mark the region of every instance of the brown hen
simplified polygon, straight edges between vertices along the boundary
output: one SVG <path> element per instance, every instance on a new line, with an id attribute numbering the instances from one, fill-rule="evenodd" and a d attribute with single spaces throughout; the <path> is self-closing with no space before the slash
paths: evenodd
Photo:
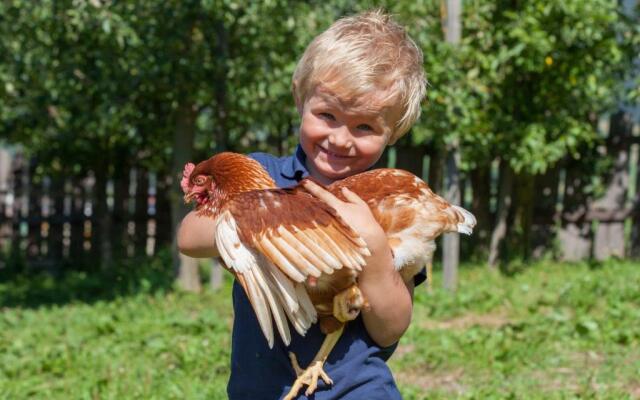
<path id="1" fill-rule="evenodd" d="M 196 165 L 186 164 L 181 184 L 186 202 L 195 201 L 197 214 L 214 218 L 216 226 L 215 242 L 228 270 L 233 273 L 247 295 L 270 347 L 274 344 L 273 320 L 284 343 L 290 344 L 289 320 L 299 334 L 304 335 L 309 327 L 318 320 L 322 330 L 327 336 L 320 350 L 308 368 L 303 371 L 298 365 L 294 355 L 290 355 L 298 377 L 285 399 L 292 399 L 304 385 L 308 385 L 307 396 L 314 391 L 319 378 L 332 383 L 321 367 L 343 331 L 344 323 L 355 318 L 365 303 L 357 286 L 358 272 L 366 265 L 363 256 L 369 255 L 366 244 L 354 230 L 349 227 L 331 207 L 311 195 L 300 186 L 290 189 L 277 189 L 273 180 L 257 161 L 239 154 L 226 152 L 217 155 Z M 394 265 L 406 282 L 432 261 L 437 236 L 445 232 L 471 233 L 476 221 L 472 214 L 460 207 L 454 206 L 432 192 L 424 182 L 409 172 L 395 169 L 377 169 L 349 177 L 326 188 L 343 201 L 341 187 L 347 187 L 367 203 L 386 234 L 393 253 Z"/>

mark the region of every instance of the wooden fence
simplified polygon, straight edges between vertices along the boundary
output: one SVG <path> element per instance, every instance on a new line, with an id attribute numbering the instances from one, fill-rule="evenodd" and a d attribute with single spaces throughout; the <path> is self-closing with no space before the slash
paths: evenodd
<path id="1" fill-rule="evenodd" d="M 167 243 L 170 235 L 159 235 L 158 231 L 171 232 L 170 218 L 162 218 L 161 213 L 168 214 L 168 207 L 158 210 L 156 177 L 153 171 L 135 168 L 119 182 L 107 181 L 105 190 L 97 191 L 95 174 L 91 171 L 83 178 L 70 177 L 54 179 L 36 174 L 36 160 L 28 160 L 18 151 L 0 149 L 0 254 L 4 254 L 6 259 L 26 261 L 30 268 L 56 269 L 67 262 L 89 264 L 98 262 L 96 251 L 99 246 L 100 221 L 96 214 L 98 193 L 106 193 L 111 225 L 108 232 L 111 250 L 114 256 L 153 256 L 160 246 Z"/>
<path id="2" fill-rule="evenodd" d="M 0 268 L 6 267 L 7 260 L 24 260 L 31 269 L 57 270 L 66 264 L 97 264 L 106 243 L 112 259 L 154 255 L 159 248 L 170 243 L 172 235 L 170 209 L 167 195 L 171 188 L 158 188 L 163 180 L 158 178 L 154 172 L 139 168 L 132 168 L 127 175 L 117 180 L 106 180 L 103 188 L 99 187 L 95 174 L 91 171 L 82 178 L 68 177 L 54 179 L 36 173 L 37 160 L 27 160 L 19 150 L 0 148 L 0 264 Z M 613 166 L 613 178 L 602 201 L 580 198 L 580 187 L 587 181 L 569 160 L 539 176 L 518 175 L 499 162 L 471 172 L 462 181 L 463 206 L 476 214 L 479 224 L 473 237 L 462 241 L 463 257 L 483 246 L 487 252 L 500 214 L 500 207 L 511 204 L 503 216 L 513 232 L 519 230 L 518 238 L 526 243 L 526 255 L 536 257 L 549 253 L 555 244 L 559 243 L 558 258 L 573 259 L 640 256 L 640 193 L 638 139 L 637 135 L 626 143 Z M 443 172 L 442 157 L 427 147 L 399 146 L 387 152 L 378 165 L 402 168 L 423 176 L 436 191 L 441 189 Z M 97 214 L 98 196 L 106 196 L 107 220 L 101 219 Z"/>

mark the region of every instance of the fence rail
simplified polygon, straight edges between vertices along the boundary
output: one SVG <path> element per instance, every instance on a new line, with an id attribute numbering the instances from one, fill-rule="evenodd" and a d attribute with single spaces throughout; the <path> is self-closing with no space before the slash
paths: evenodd
<path id="1" fill-rule="evenodd" d="M 90 171 L 83 177 L 53 178 L 36 173 L 36 160 L 27 160 L 19 150 L 0 148 L 0 261 L 17 257 L 33 268 L 55 269 L 66 263 L 96 263 L 106 247 L 111 257 L 153 256 L 158 248 L 171 242 L 172 230 L 167 189 L 159 187 L 158 183 L 165 180 L 154 172 L 138 167 L 116 180 L 109 179 L 102 183 L 106 186 L 101 189 L 94 171 Z M 515 176 L 511 195 L 516 205 L 510 212 L 509 223 L 526 227 L 525 238 L 533 256 L 541 255 L 552 247 L 555 237 L 566 250 L 565 258 L 592 256 L 640 256 L 640 223 L 638 182 L 627 192 L 624 206 L 601 209 L 568 199 L 574 187 L 570 187 L 571 166 L 567 162 L 539 177 Z M 463 241 L 463 249 L 468 253 L 473 250 L 471 243 L 480 244 L 491 236 L 499 202 L 501 166 L 495 163 L 489 169 L 469 174 L 462 181 L 462 205 L 475 213 L 480 223 L 471 241 Z M 427 179 L 437 192 L 442 181 L 443 168 L 441 155 L 431 153 L 424 147 L 398 147 L 386 153 L 378 165 L 406 169 Z M 640 181 L 636 171 L 639 157 L 638 144 L 629 142 L 629 180 Z M 618 239 L 605 243 L 608 234 L 607 226 L 615 228 Z M 101 218 L 98 193 L 104 193 L 103 212 L 108 218 Z M 609 249 L 613 241 L 617 248 Z"/>
<path id="2" fill-rule="evenodd" d="M 30 162 L 19 152 L 10 153 L 7 149 L 0 149 L 0 236 L 0 253 L 17 255 L 33 267 L 51 268 L 65 262 L 89 262 L 95 260 L 101 221 L 96 214 L 96 180 L 92 171 L 84 178 L 53 179 L 36 174 L 34 162 Z M 123 182 L 106 181 L 107 209 L 110 219 L 107 235 L 114 254 L 130 257 L 137 255 L 153 255 L 165 239 L 157 236 L 159 230 L 171 231 L 171 226 L 157 226 L 164 221 L 171 221 L 167 218 L 159 218 L 157 207 L 155 176 L 152 171 L 134 168 L 124 180 L 126 190 L 115 195 L 114 186 Z"/>

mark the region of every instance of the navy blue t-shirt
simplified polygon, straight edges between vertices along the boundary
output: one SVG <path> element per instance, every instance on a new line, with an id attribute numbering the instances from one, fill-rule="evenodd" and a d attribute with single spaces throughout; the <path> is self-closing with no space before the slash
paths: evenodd
<path id="1" fill-rule="evenodd" d="M 234 282 L 233 290 L 234 320 L 232 339 L 231 374 L 227 389 L 230 400 L 280 399 L 287 394 L 296 377 L 288 355 L 289 351 L 295 353 L 301 367 L 306 368 L 319 350 L 325 336 L 320 330 L 318 324 L 313 324 L 303 338 L 290 326 L 292 339 L 289 347 L 285 346 L 277 333 L 273 349 L 269 348 L 247 296 L 239 284 Z M 390 400 L 402 398 L 386 362 L 398 344 L 382 349 L 368 335 L 360 315 L 356 320 L 347 323 L 343 334 L 330 354 L 324 366 L 325 371 L 333 381 L 333 385 L 327 385 L 320 379 L 315 393 L 309 398 L 304 395 L 305 386 L 297 399 L 323 400 L 335 399 L 352 400 Z M 294 155 L 279 158 L 265 153 L 255 153 L 248 155 L 260 162 L 279 186 L 284 188 L 293 186 L 309 174 L 305 165 L 305 155 L 299 145 Z M 415 278 L 416 285 L 424 281 L 426 277 L 423 273 Z"/>

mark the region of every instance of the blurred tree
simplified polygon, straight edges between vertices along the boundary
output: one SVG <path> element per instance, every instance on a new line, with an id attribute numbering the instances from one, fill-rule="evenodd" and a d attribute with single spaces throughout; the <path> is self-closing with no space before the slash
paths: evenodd
<path id="1" fill-rule="evenodd" d="M 508 177 L 513 169 L 513 185 L 502 185 L 502 196 L 512 197 L 511 188 L 519 187 L 521 199 L 533 197 L 533 179 L 567 157 L 579 158 L 581 149 L 592 148 L 599 139 L 591 118 L 609 109 L 615 102 L 615 96 L 630 69 L 632 58 L 638 51 L 638 22 L 622 15 L 616 2 L 608 0 L 548 2 L 542 0 L 493 2 L 478 0 L 465 2 L 463 9 L 463 32 L 460 46 L 453 48 L 438 40 L 437 23 L 439 1 L 432 0 L 423 2 L 399 2 L 388 5 L 396 13 L 425 52 L 425 66 L 431 85 L 422 120 L 413 130 L 415 144 L 429 142 L 440 148 L 457 141 L 461 145 L 463 171 L 486 168 L 495 159 L 502 160 L 500 175 Z M 532 219 L 522 212 L 510 208 L 503 210 L 510 202 L 499 200 L 491 246 L 492 252 L 498 252 L 509 231 L 519 235 L 521 241 L 527 237 Z M 475 180 L 474 195 L 487 195 L 488 191 L 478 189 L 486 172 L 480 172 Z M 518 229 L 514 229 L 506 223 L 510 215 L 516 217 Z M 497 254 L 489 254 L 491 262 L 500 258 Z M 579 187 L 581 191 L 590 190 L 592 184 Z M 483 208 L 489 200 L 476 200 Z M 519 201 L 520 207 L 527 207 L 526 202 Z"/>
<path id="2" fill-rule="evenodd" d="M 492 260 L 498 260 L 506 237 L 526 239 L 532 219 L 522 210 L 539 187 L 535 177 L 564 162 L 583 176 L 576 185 L 568 181 L 566 185 L 588 203 L 596 191 L 594 149 L 603 140 L 597 135 L 593 119 L 615 103 L 615 95 L 638 49 L 638 20 L 621 14 L 614 0 L 547 2 L 542 0 L 514 1 L 469 0 L 464 2 L 462 39 L 456 47 L 441 39 L 440 0 L 410 1 L 363 1 L 291 2 L 279 0 L 243 4 L 229 0 L 189 0 L 184 2 L 51 1 L 12 0 L 0 2 L 0 122 L 0 134 L 38 156 L 38 173 L 79 177 L 93 170 L 97 183 L 95 215 L 103 264 L 108 264 L 111 251 L 111 215 L 104 192 L 106 179 L 114 180 L 115 187 L 122 187 L 125 172 L 135 165 L 158 171 L 158 186 L 168 197 L 159 203 L 163 219 L 173 220 L 172 234 L 183 212 L 176 181 L 186 159 L 202 159 L 215 150 L 290 152 L 295 143 L 296 111 L 290 93 L 290 79 L 297 60 L 310 40 L 339 16 L 382 5 L 395 14 L 423 50 L 430 86 L 422 117 L 405 143 L 414 147 L 412 165 L 421 165 L 426 152 L 430 153 L 429 181 L 439 188 L 443 150 L 455 143 L 460 145 L 462 175 L 471 173 L 475 211 L 486 234 L 483 246 L 490 249 L 489 237 L 494 237 Z M 513 197 L 510 187 L 520 188 L 511 208 L 505 197 L 492 214 L 488 213 L 490 166 L 499 161 L 503 196 Z M 574 236 L 573 221 L 564 221 L 561 231 L 566 246 Z M 199 281 L 194 267 L 185 282 Z M 510 219 L 523 226 L 516 229 L 507 223 Z M 569 209 L 577 204 L 565 195 Z"/>
<path id="3" fill-rule="evenodd" d="M 450 203 L 457 205 L 461 205 L 461 191 L 459 166 L 460 162 L 460 153 L 458 140 L 454 140 L 447 148 L 446 164 L 445 197 Z M 458 234 L 446 234 L 443 238 L 443 284 L 446 289 L 455 290 L 457 285 L 458 268 L 460 253 L 460 239 Z M 458 46 L 461 40 L 462 26 L 461 16 L 462 8 L 462 2 L 459 0 L 448 0 L 441 6 L 443 29 L 446 42 L 454 46 Z"/>

